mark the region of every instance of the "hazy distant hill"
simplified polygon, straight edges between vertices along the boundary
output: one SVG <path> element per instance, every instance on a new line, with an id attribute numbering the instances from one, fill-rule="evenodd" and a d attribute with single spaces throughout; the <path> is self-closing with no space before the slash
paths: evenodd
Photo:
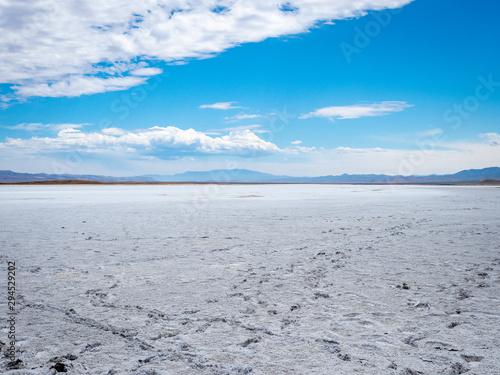
<path id="1" fill-rule="evenodd" d="M 158 181 L 167 182 L 218 182 L 222 183 L 226 182 L 230 182 L 234 183 L 239 182 L 251 183 L 262 182 L 274 182 L 283 179 L 288 180 L 293 179 L 296 177 L 282 176 L 277 176 L 270 174 L 254 171 L 242 169 L 232 169 L 230 170 L 215 170 L 203 172 L 186 172 L 181 174 L 171 175 L 146 175 L 145 177 L 153 178 Z"/>
<path id="2" fill-rule="evenodd" d="M 334 176 L 332 175 L 316 177 L 302 177 L 280 176 L 243 169 L 217 170 L 198 172 L 189 172 L 173 175 L 150 175 L 130 177 L 115 177 L 92 175 L 70 175 L 18 173 L 6 170 L 0 171 L 0 182 L 6 183 L 17 182 L 51 181 L 72 180 L 106 182 L 194 182 L 237 183 L 342 183 L 346 184 L 357 183 L 371 184 L 404 183 L 437 183 L 441 184 L 454 183 L 477 183 L 486 180 L 500 180 L 500 168 L 495 166 L 490 168 L 465 170 L 454 174 L 444 175 L 414 176 L 396 176 L 369 174 L 350 175 L 346 174 Z"/>
<path id="3" fill-rule="evenodd" d="M 18 173 L 8 170 L 0 170 L 0 183 L 25 182 L 48 181 L 74 180 L 104 182 L 154 182 L 155 180 L 144 176 L 136 177 L 114 177 L 94 175 L 82 175 L 60 174 L 50 174 L 40 173 L 36 174 L 26 173 Z"/>

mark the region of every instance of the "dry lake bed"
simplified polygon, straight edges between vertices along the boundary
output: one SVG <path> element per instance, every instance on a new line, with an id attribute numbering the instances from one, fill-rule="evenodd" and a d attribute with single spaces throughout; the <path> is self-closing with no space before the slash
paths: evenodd
<path id="1" fill-rule="evenodd" d="M 406 374 L 500 374 L 500 189 L 495 187 L 451 186 L 207 185 L 169 186 L 52 186 L 0 186 L 0 279 L 1 283 L 0 336 L 1 347 L 0 372 L 8 374 L 150 374 Z M 15 315 L 8 313 L 8 262 L 15 262 Z M 9 358 L 10 317 L 15 317 L 15 364 Z"/>

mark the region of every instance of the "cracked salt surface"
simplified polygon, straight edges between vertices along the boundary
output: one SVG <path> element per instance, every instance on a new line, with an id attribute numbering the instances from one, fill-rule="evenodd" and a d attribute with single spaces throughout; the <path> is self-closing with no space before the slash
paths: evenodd
<path id="1" fill-rule="evenodd" d="M 500 289 L 500 190 L 494 187 L 261 185 L 221 186 L 114 186 L 0 186 L 0 261 L 15 260 L 18 270 L 16 278 L 18 313 L 16 331 L 18 364 L 1 355 L 0 370 L 7 374 L 138 374 L 429 374 L 500 374 Z M 1 305 L 0 342 L 7 343 L 6 302 Z"/>

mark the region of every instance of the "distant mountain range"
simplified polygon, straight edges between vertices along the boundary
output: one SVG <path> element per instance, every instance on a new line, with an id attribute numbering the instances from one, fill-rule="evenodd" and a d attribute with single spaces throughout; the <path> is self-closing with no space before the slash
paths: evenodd
<path id="1" fill-rule="evenodd" d="M 465 170 L 454 174 L 444 175 L 414 176 L 397 176 L 370 174 L 358 174 L 354 175 L 346 174 L 334 176 L 332 175 L 316 177 L 302 177 L 280 176 L 242 169 L 222 170 L 215 170 L 204 172 L 189 172 L 173 175 L 149 175 L 145 176 L 161 182 L 215 182 L 222 183 L 226 182 L 237 183 L 342 183 L 346 184 L 355 183 L 371 183 L 382 184 L 405 183 L 471 183 L 480 182 L 484 180 L 496 180 L 500 179 L 500 167 L 492 167 L 490 168 Z"/>
<path id="2" fill-rule="evenodd" d="M 36 174 L 26 173 L 18 173 L 8 170 L 0 170 L 0 183 L 9 183 L 32 182 L 57 181 L 66 181 L 70 180 L 87 181 L 110 183 L 113 182 L 157 182 L 154 179 L 142 176 L 134 177 L 116 177 L 93 175 L 83 175 L 61 174 L 50 174 L 40 173 Z"/>
<path id="3" fill-rule="evenodd" d="M 500 168 L 495 166 L 490 168 L 465 170 L 454 174 L 442 175 L 414 176 L 397 176 L 369 174 L 358 174 L 354 175 L 346 174 L 334 176 L 304 177 L 280 176 L 242 169 L 216 170 L 201 172 L 189 172 L 173 175 L 149 175 L 130 177 L 116 177 L 92 175 L 46 174 L 42 173 L 38 174 L 18 173 L 7 170 L 0 170 L 0 183 L 44 182 L 49 181 L 66 181 L 71 180 L 110 183 L 141 182 L 145 183 L 166 182 L 220 183 L 319 183 L 352 184 L 406 184 L 411 183 L 434 184 L 478 183 L 487 180 L 500 180 Z"/>

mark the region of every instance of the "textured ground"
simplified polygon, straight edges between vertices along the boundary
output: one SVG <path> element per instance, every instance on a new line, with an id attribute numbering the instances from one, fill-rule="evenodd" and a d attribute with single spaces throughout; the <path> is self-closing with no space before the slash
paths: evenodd
<path id="1" fill-rule="evenodd" d="M 9 374 L 52 374 L 64 369 L 70 374 L 422 374 L 500 374 L 500 189 L 495 187 L 274 186 L 0 186 L 0 244 L 2 299 L 6 300 L 7 261 L 16 261 L 18 320 L 16 324 L 18 369 L 9 367 L 8 358 L 0 357 L 0 371 Z M 7 342 L 6 301 L 0 307 L 0 342 Z"/>

